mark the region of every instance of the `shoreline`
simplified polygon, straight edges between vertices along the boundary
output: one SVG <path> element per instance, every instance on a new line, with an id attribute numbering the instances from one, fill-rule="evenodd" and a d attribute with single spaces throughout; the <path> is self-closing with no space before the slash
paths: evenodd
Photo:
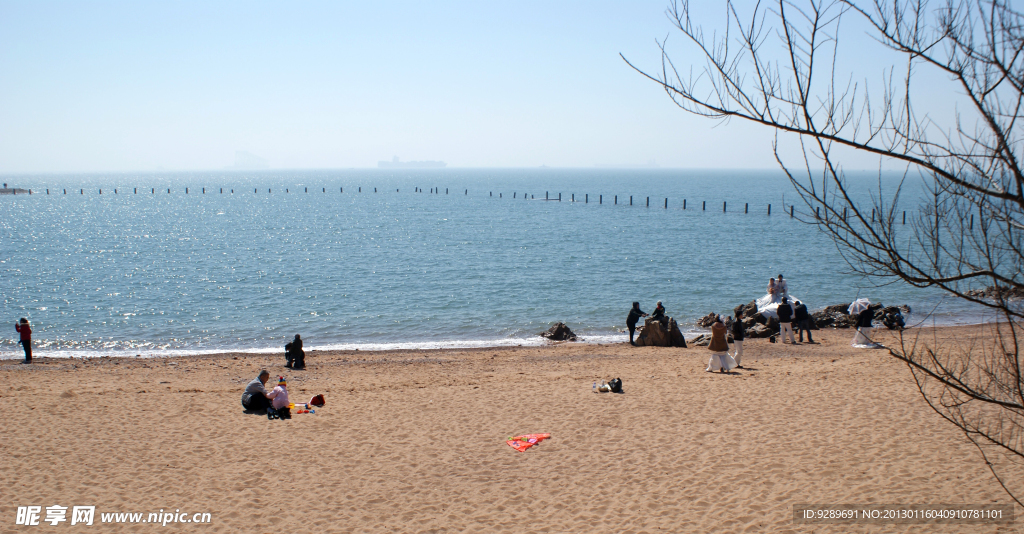
<path id="1" fill-rule="evenodd" d="M 313 355 L 362 354 L 412 354 L 525 349 L 547 349 L 565 346 L 573 346 L 597 348 L 606 347 L 623 347 L 636 350 L 647 348 L 674 350 L 707 349 L 690 345 L 685 349 L 676 349 L 665 347 L 630 347 L 624 334 L 620 336 L 603 336 L 598 341 L 582 337 L 580 341 L 550 341 L 538 335 L 535 339 L 514 339 L 502 344 L 479 343 L 445 342 L 360 344 L 315 346 L 306 348 L 307 358 Z M 161 353 L 143 351 L 134 355 L 125 350 L 111 351 L 63 351 L 77 354 L 55 356 L 45 351 L 39 351 L 33 347 L 33 361 L 56 361 L 104 359 L 137 360 L 152 360 L 215 357 L 283 357 L 284 348 L 248 349 L 169 350 Z M 990 323 L 979 323 L 964 325 L 922 326 L 904 329 L 904 335 L 921 335 L 930 333 L 971 332 Z M 821 332 L 829 332 L 839 336 L 846 335 L 852 339 L 856 331 L 852 328 L 827 328 L 811 331 L 815 337 Z M 24 358 L 20 346 L 16 352 L 0 352 L 0 362 L 18 362 Z M 894 339 L 899 336 L 899 331 L 875 328 L 871 337 L 887 336 Z M 767 339 L 752 339 L 748 342 L 768 343 Z M 687 332 L 688 344 L 696 337 Z M 622 341 L 606 339 L 611 337 L 621 337 Z"/>

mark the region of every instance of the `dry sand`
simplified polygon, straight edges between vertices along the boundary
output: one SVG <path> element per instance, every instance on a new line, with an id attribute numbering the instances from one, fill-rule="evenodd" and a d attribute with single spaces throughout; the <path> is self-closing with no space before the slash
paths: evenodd
<path id="1" fill-rule="evenodd" d="M 382 352 L 308 352 L 308 370 L 288 373 L 292 401 L 324 392 L 328 405 L 314 414 L 277 422 L 241 411 L 240 392 L 262 367 L 284 374 L 283 356 L 231 355 L 161 359 L 42 360 L 29 366 L 5 360 L 0 366 L 0 406 L 5 417 L 1 469 L 0 532 L 80 529 L 84 532 L 285 532 L 1022 532 L 1017 525 L 805 525 L 792 522 L 792 505 L 806 503 L 1010 503 L 968 442 L 921 401 L 906 368 L 882 351 L 851 349 L 849 330 L 816 332 L 821 344 L 789 346 L 748 339 L 744 370 L 727 375 L 705 373 L 709 350 L 570 344 L 539 348 Z M 15 527 L 16 506 L 96 505 L 94 527 L 69 526 L 70 520 L 57 526 Z M 156 512 L 161 509 L 211 513 L 211 525 L 99 525 L 101 512 Z M 521 454 L 504 443 L 510 434 L 548 432 L 552 438 Z M 621 376 L 626 394 L 593 394 L 592 383 Z M 972 335 L 977 329 L 956 328 L 930 333 L 939 341 Z M 892 344 L 891 333 L 877 332 L 879 340 Z"/>

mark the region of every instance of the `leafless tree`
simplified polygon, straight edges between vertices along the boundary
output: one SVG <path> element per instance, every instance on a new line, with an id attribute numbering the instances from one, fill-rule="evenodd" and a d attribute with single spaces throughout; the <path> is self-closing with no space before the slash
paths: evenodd
<path id="1" fill-rule="evenodd" d="M 830 234 L 853 271 L 883 281 L 900 281 L 918 287 L 934 287 L 992 310 L 991 337 L 969 344 L 940 346 L 907 336 L 889 352 L 908 366 L 924 398 L 936 412 L 965 433 L 1009 495 L 1021 505 L 1024 456 L 1024 392 L 1019 349 L 1024 309 L 1014 297 L 1024 293 L 1024 174 L 1021 149 L 1024 96 L 1024 16 L 1004 0 L 948 0 L 936 6 L 924 0 L 781 0 L 758 4 L 744 17 L 733 2 L 726 2 L 727 24 L 723 33 L 709 35 L 692 20 L 688 0 L 676 0 L 666 12 L 690 49 L 686 68 L 677 68 L 665 41 L 661 41 L 661 72 L 637 71 L 661 85 L 680 109 L 714 119 L 741 119 L 775 130 L 775 155 L 800 197 L 802 218 Z M 863 29 L 896 60 L 885 67 L 875 92 L 844 74 L 839 44 L 848 27 Z M 900 169 L 902 178 L 895 187 L 883 187 L 881 178 L 867 197 L 842 169 L 842 160 L 855 152 L 879 157 L 880 169 Z M 948 125 L 935 118 L 949 110 L 928 110 L 921 94 L 934 95 L 914 85 L 924 74 L 938 73 L 949 85 L 948 102 L 957 104 Z M 796 167 L 785 163 L 779 143 L 789 138 L 799 145 L 803 159 Z M 927 193 L 904 198 L 907 177 L 924 179 Z M 904 220 L 908 201 L 915 204 L 908 225 Z"/>

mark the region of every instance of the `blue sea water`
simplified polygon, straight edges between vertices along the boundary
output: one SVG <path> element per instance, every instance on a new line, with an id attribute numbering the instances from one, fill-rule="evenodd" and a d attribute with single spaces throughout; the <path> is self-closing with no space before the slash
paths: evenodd
<path id="1" fill-rule="evenodd" d="M 0 196 L 0 317 L 12 325 L 0 343 L 0 357 L 21 357 L 13 322 L 25 316 L 33 323 L 36 356 L 92 356 L 104 354 L 155 356 L 239 350 L 277 352 L 298 332 L 311 348 L 422 348 L 541 344 L 537 334 L 559 320 L 591 342 L 624 341 L 624 318 L 634 299 L 648 312 L 659 299 L 686 330 L 696 330 L 695 320 L 711 311 L 724 313 L 765 293 L 767 278 L 784 272 L 791 292 L 814 308 L 865 297 L 888 304 L 909 304 L 916 312 L 909 318 L 951 323 L 976 321 L 977 311 L 939 293 L 898 284 L 883 286 L 853 275 L 830 238 L 786 213 L 796 194 L 781 172 L 595 169 L 357 170 L 5 176 L 10 187 L 31 188 L 33 195 Z M 864 195 L 872 184 L 878 176 L 864 179 Z"/>

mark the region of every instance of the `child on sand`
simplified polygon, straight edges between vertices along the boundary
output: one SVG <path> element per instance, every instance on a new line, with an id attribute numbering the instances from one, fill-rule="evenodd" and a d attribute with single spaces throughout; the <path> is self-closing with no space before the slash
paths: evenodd
<path id="1" fill-rule="evenodd" d="M 290 419 L 289 399 L 286 387 L 287 385 L 286 379 L 280 375 L 278 385 L 266 397 L 272 400 L 273 415 L 280 419 Z M 268 419 L 272 415 L 268 409 Z"/>

